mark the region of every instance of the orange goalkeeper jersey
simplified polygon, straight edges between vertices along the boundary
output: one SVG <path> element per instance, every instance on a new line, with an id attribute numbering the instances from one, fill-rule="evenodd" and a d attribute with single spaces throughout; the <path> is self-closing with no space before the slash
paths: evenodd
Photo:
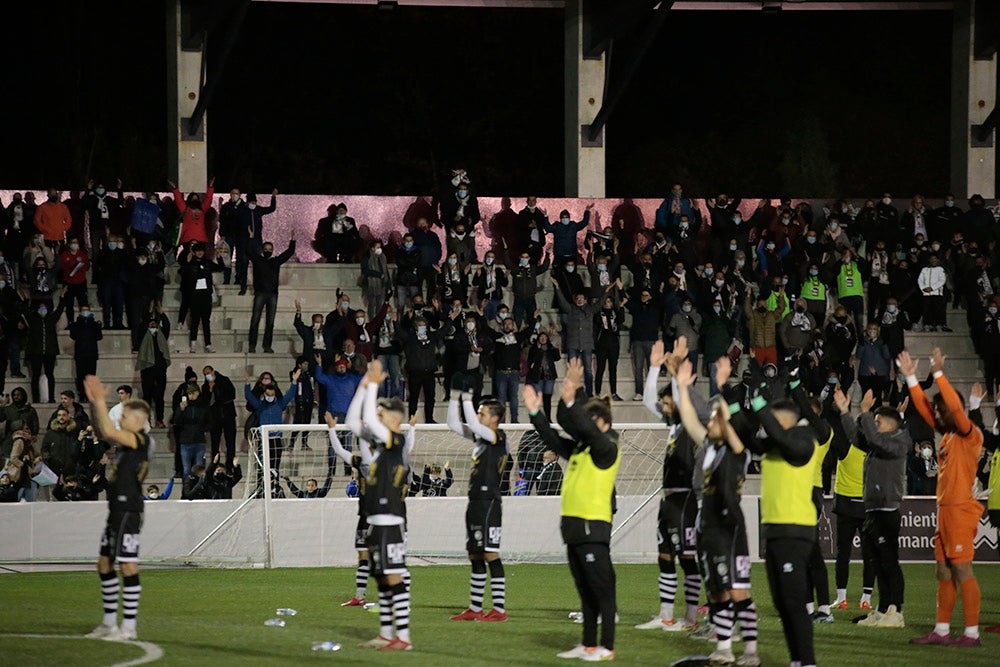
<path id="1" fill-rule="evenodd" d="M 973 499 L 973 489 L 984 438 L 980 429 L 973 424 L 964 411 L 960 398 L 943 374 L 937 373 L 935 379 L 938 389 L 953 417 L 956 427 L 955 431 L 945 433 L 938 447 L 938 461 L 937 502 L 940 506 L 964 504 Z M 908 388 L 915 407 L 927 423 L 939 431 L 944 431 L 936 421 L 931 403 L 918 383 Z"/>

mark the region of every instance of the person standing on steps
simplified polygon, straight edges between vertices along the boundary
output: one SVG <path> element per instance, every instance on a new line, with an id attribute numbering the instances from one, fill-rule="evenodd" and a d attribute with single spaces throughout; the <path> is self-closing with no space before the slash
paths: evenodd
<path id="1" fill-rule="evenodd" d="M 211 328 L 210 321 L 213 304 L 213 284 L 212 273 L 225 271 L 220 257 L 214 263 L 205 258 L 205 245 L 201 243 L 193 243 L 184 264 L 180 268 L 182 286 L 187 288 L 187 301 L 190 305 L 191 321 L 189 332 L 190 352 L 195 353 L 199 326 L 203 329 L 205 344 L 205 353 L 215 353 L 211 343 Z"/>
<path id="2" fill-rule="evenodd" d="M 280 267 L 294 255 L 296 244 L 296 237 L 294 229 L 291 233 L 289 245 L 284 252 L 277 256 L 273 256 L 274 248 L 272 242 L 264 242 L 259 250 L 255 247 L 248 251 L 253 267 L 254 298 L 249 333 L 249 353 L 253 355 L 256 351 L 261 313 L 266 310 L 265 328 L 263 342 L 264 352 L 270 354 L 274 352 L 272 346 L 274 323 L 277 309 Z M 258 238 L 251 228 L 250 233 L 251 245 Z M 247 278 L 243 275 L 244 284 Z"/>
<path id="3" fill-rule="evenodd" d="M 240 285 L 239 295 L 245 295 L 247 290 L 247 278 L 248 262 L 253 260 L 256 250 L 256 246 L 263 237 L 262 229 L 263 221 L 263 216 L 273 213 L 276 209 L 276 196 L 279 191 L 275 188 L 272 192 L 270 206 L 264 207 L 258 206 L 256 193 L 248 193 L 246 200 L 246 206 L 238 207 L 236 211 L 237 220 L 235 241 L 236 265 L 235 277 L 236 283 Z M 257 286 L 255 265 L 254 283 L 256 295 Z M 294 242 L 294 232 L 291 240 Z"/>

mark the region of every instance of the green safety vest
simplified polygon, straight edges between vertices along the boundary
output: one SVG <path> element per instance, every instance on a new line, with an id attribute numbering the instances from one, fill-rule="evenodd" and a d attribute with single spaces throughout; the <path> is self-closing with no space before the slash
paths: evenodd
<path id="1" fill-rule="evenodd" d="M 808 301 L 826 301 L 826 285 L 819 278 L 810 276 L 803 284 L 800 297 Z"/>
<path id="2" fill-rule="evenodd" d="M 569 459 L 561 489 L 561 515 L 586 520 L 612 522 L 612 501 L 616 476 L 621 460 L 621 450 L 620 446 L 614 464 L 606 470 L 596 466 L 590 454 L 590 446 L 573 454 Z"/>
<path id="3" fill-rule="evenodd" d="M 863 278 L 859 269 L 856 263 L 842 265 L 838 277 L 838 298 L 850 296 L 863 296 Z"/>
<path id="4" fill-rule="evenodd" d="M 815 506 L 812 501 L 812 494 L 814 475 L 819 449 L 818 444 L 814 444 L 813 458 L 806 464 L 798 467 L 791 465 L 776 451 L 771 451 L 765 454 L 761 461 L 761 519 L 763 524 L 813 526 L 817 525 L 817 515 Z"/>

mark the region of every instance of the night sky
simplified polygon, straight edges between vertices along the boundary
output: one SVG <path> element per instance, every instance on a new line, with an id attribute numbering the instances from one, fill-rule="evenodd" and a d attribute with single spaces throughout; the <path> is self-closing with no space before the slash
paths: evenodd
<path id="1" fill-rule="evenodd" d="M 306 193 L 407 194 L 435 192 L 451 166 L 467 167 L 480 194 L 563 194 L 563 19 L 558 10 L 394 9 L 253 2 L 209 115 L 210 166 L 219 187 Z M 951 12 L 705 12 L 672 13 L 608 126 L 608 196 L 657 197 L 678 180 L 693 194 L 868 196 L 890 190 L 900 197 L 920 192 L 932 197 L 947 192 Z M 163 188 L 166 175 L 166 43 L 162 2 L 129 3 L 129 13 L 120 13 L 121 2 L 72 0 L 58 13 L 22 3 L 12 7 L 1 49 L 7 65 L 4 158 L 0 163 L 0 187 L 82 187 L 88 175 L 110 183 L 120 174 L 129 189 Z M 619 73 L 639 32 L 617 43 L 611 71 Z"/>

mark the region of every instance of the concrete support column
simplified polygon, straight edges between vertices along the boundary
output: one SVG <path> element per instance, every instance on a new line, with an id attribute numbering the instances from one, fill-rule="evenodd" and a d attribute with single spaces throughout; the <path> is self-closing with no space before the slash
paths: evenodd
<path id="1" fill-rule="evenodd" d="M 957 197 L 966 198 L 975 192 L 987 199 L 996 198 L 997 192 L 996 130 L 984 142 L 977 141 L 972 127 L 982 124 L 996 104 L 998 83 L 997 56 L 980 60 L 974 59 L 974 4 L 985 0 L 971 0 L 968 4 L 960 4 L 955 7 L 953 26 L 951 168 L 952 190 Z"/>
<path id="2" fill-rule="evenodd" d="M 604 198 L 605 194 L 606 162 L 605 158 L 606 140 L 606 130 L 602 131 L 595 141 L 591 142 L 586 134 L 590 124 L 602 106 L 605 76 L 605 56 L 585 59 L 583 53 L 583 39 L 584 21 L 583 0 L 567 0 L 565 10 L 565 119 L 564 123 L 565 141 L 565 172 L 566 176 L 565 195 L 571 197 Z"/>
<path id="3" fill-rule="evenodd" d="M 208 180 L 207 127 L 207 113 L 194 133 L 189 133 L 188 121 L 197 103 L 201 88 L 203 65 L 201 44 L 184 46 L 182 37 L 183 31 L 182 0 L 173 0 L 167 3 L 167 28 L 168 144 L 168 173 L 182 192 L 203 191 Z"/>

